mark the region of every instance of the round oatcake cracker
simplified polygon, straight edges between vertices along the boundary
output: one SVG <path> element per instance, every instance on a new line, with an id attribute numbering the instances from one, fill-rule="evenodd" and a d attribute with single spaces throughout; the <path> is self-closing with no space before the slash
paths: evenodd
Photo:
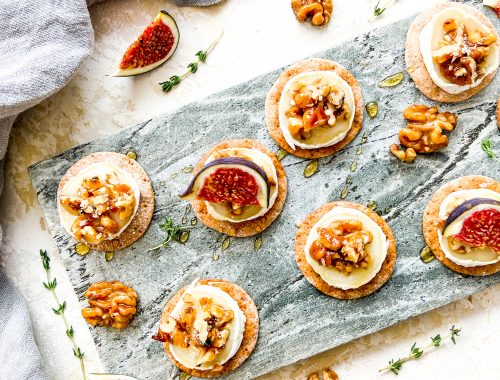
<path id="1" fill-rule="evenodd" d="M 309 159 L 325 157 L 333 154 L 337 152 L 353 140 L 362 128 L 363 114 L 363 101 L 361 89 L 357 80 L 350 72 L 338 63 L 326 59 L 312 58 L 295 63 L 282 72 L 267 94 L 265 106 L 265 119 L 269 132 L 278 145 L 289 153 L 296 156 Z M 352 89 L 355 103 L 355 114 L 351 128 L 343 139 L 337 143 L 331 146 L 314 149 L 304 149 L 297 146 L 295 150 L 287 143 L 280 127 L 279 118 L 279 104 L 282 92 L 287 82 L 294 76 L 301 73 L 312 71 L 333 71 L 348 83 Z"/>
<path id="2" fill-rule="evenodd" d="M 170 344 L 165 342 L 164 346 L 165 350 L 174 364 L 183 371 L 193 376 L 206 378 L 217 377 L 234 370 L 238 367 L 250 356 L 257 342 L 259 329 L 259 319 L 257 307 L 251 297 L 239 286 L 228 281 L 217 279 L 199 280 L 197 284 L 216 286 L 231 296 L 238 304 L 246 318 L 245 328 L 242 341 L 240 347 L 233 357 L 218 369 L 206 370 L 190 369 L 175 360 L 170 350 Z M 160 322 L 167 319 L 181 298 L 187 288 L 184 287 L 175 294 L 167 303 L 162 314 Z"/>
<path id="3" fill-rule="evenodd" d="M 420 50 L 420 33 L 423 29 L 433 17 L 437 13 L 446 8 L 451 7 L 460 8 L 478 19 L 494 33 L 497 35 L 495 28 L 488 18 L 478 10 L 471 6 L 463 4 L 446 2 L 438 5 L 419 14 L 411 24 L 407 34 L 405 57 L 408 72 L 421 93 L 430 99 L 442 102 L 458 102 L 470 98 L 479 92 L 491 82 L 495 75 L 496 71 L 485 77 L 480 84 L 473 88 L 457 94 L 451 94 L 446 92 L 436 85 L 430 76 L 424 63 Z M 500 39 L 496 43 L 500 48 Z"/>
<path id="4" fill-rule="evenodd" d="M 61 179 L 58 189 L 57 196 L 57 200 L 62 194 L 62 189 L 68 180 L 90 165 L 98 163 L 111 163 L 117 165 L 136 179 L 140 192 L 140 198 L 137 212 L 128 227 L 116 238 L 112 240 L 106 240 L 96 245 L 92 245 L 82 239 L 81 242 L 96 250 L 107 252 L 116 251 L 125 248 L 141 238 L 148 228 L 153 215 L 154 207 L 154 194 L 150 180 L 144 169 L 134 160 L 125 155 L 113 152 L 97 152 L 89 155 L 81 159 L 70 167 Z"/>
<path id="5" fill-rule="evenodd" d="M 443 200 L 450 194 L 458 190 L 477 189 L 489 189 L 500 193 L 500 183 L 486 176 L 474 175 L 457 178 L 447 183 L 438 189 L 431 198 L 425 210 L 423 218 L 423 233 L 426 243 L 431 249 L 435 256 L 447 267 L 456 272 L 463 274 L 477 276 L 482 276 L 492 274 L 500 271 L 500 262 L 492 264 L 474 267 L 464 267 L 453 262 L 447 258 L 441 248 L 438 237 L 438 231 L 443 229 L 445 222 L 439 218 L 439 209 Z"/>
<path id="6" fill-rule="evenodd" d="M 328 203 L 322 206 L 308 215 L 301 225 L 296 234 L 295 243 L 295 257 L 298 267 L 303 273 L 306 279 L 315 287 L 322 292 L 330 296 L 341 299 L 352 299 L 366 296 L 374 292 L 384 285 L 392 275 L 397 257 L 395 240 L 391 229 L 387 223 L 377 213 L 362 205 L 356 203 L 341 201 Z M 305 247 L 307 239 L 312 227 L 328 212 L 338 206 L 351 208 L 362 212 L 379 225 L 387 238 L 388 242 L 388 252 L 380 270 L 372 280 L 358 288 L 354 289 L 344 290 L 330 285 L 322 279 L 320 275 L 314 271 L 311 265 L 307 262 L 305 252 Z"/>
<path id="7" fill-rule="evenodd" d="M 215 152 L 229 148 L 247 148 L 259 150 L 271 158 L 276 169 L 278 181 L 278 192 L 276 200 L 272 207 L 263 215 L 255 219 L 238 223 L 218 220 L 214 218 L 208 213 L 206 205 L 204 201 L 196 200 L 191 201 L 192 207 L 198 218 L 203 223 L 207 226 L 213 229 L 230 236 L 241 237 L 246 237 L 258 234 L 266 229 L 280 214 L 286 198 L 287 192 L 287 178 L 283 166 L 276 156 L 258 141 L 249 139 L 243 139 L 239 140 L 229 140 L 221 142 L 212 148 L 199 162 L 194 169 L 193 173 L 197 173 L 203 166 L 207 158 Z"/>

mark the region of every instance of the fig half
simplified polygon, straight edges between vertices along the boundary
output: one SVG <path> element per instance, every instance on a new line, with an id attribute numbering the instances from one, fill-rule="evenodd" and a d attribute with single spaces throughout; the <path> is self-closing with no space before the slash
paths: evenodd
<path id="1" fill-rule="evenodd" d="M 457 235 L 461 232 L 464 221 L 477 211 L 491 208 L 500 211 L 500 201 L 488 198 L 474 198 L 464 202 L 454 209 L 449 215 L 445 223 L 443 230 L 443 236 L 446 237 Z"/>
<path id="2" fill-rule="evenodd" d="M 229 203 L 240 206 L 251 205 L 256 205 L 264 208 L 268 207 L 270 200 L 270 186 L 268 178 L 264 170 L 253 162 L 242 158 L 234 157 L 226 157 L 213 160 L 202 167 L 193 177 L 186 191 L 180 195 L 180 199 L 191 200 L 202 200 L 214 203 Z"/>
<path id="3" fill-rule="evenodd" d="M 163 9 L 152 22 L 134 42 L 128 47 L 120 61 L 116 70 L 112 75 L 116 77 L 133 76 L 141 74 L 150 71 L 164 63 L 176 50 L 178 45 L 180 34 L 175 20 Z"/>

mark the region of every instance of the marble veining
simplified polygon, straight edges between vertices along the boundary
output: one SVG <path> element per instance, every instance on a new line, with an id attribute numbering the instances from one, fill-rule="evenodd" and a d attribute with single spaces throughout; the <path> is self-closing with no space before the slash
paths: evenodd
<path id="1" fill-rule="evenodd" d="M 130 327 L 123 332 L 99 328 L 91 330 L 101 358 L 108 371 L 139 376 L 143 379 L 172 378 L 179 372 L 167 359 L 160 344 L 150 339 L 157 329 L 159 317 L 165 303 L 178 289 L 197 277 L 223 278 L 242 285 L 254 299 L 259 309 L 261 328 L 258 344 L 252 356 L 227 379 L 249 379 L 391 325 L 397 322 L 464 297 L 499 281 L 500 275 L 478 278 L 463 276 L 450 271 L 435 260 L 428 264 L 421 263 L 418 253 L 424 245 L 421 228 L 422 213 L 429 198 L 440 185 L 462 175 L 481 174 L 500 179 L 500 167 L 481 152 L 480 141 L 489 137 L 495 146 L 500 146 L 500 138 L 496 129 L 495 111 L 499 76 L 477 96 L 458 104 L 439 105 L 440 110 L 459 114 L 458 126 L 451 134 L 449 148 L 435 154 L 419 156 L 414 164 L 401 163 L 388 152 L 389 145 L 397 140 L 397 132 L 405 124 L 400 112 L 408 105 L 415 103 L 434 104 L 418 92 L 407 75 L 401 85 L 393 88 L 378 88 L 377 83 L 387 75 L 405 70 L 404 43 L 410 20 L 404 20 L 371 32 L 315 56 L 336 60 L 350 70 L 360 82 L 365 102 L 377 100 L 380 111 L 375 119 L 365 118 L 363 129 L 355 140 L 335 156 L 321 159 L 318 172 L 306 180 L 302 173 L 308 161 L 287 155 L 283 161 L 289 181 L 288 198 L 282 213 L 275 223 L 262 234 L 262 249 L 254 252 L 254 238 L 232 239 L 229 249 L 221 251 L 218 234 L 197 223 L 187 244 L 172 243 L 169 248 L 152 252 L 145 251 L 163 239 L 158 224 L 167 215 L 180 222 L 187 204 L 176 197 L 188 183 L 190 175 L 183 172 L 183 168 L 195 165 L 202 153 L 221 140 L 235 138 L 255 138 L 275 152 L 278 148 L 268 134 L 264 121 L 265 94 L 282 70 L 276 70 L 179 109 L 93 142 L 81 145 L 30 167 L 30 175 L 49 228 L 59 249 L 78 297 L 83 301 L 83 293 L 91 283 L 102 280 L 120 280 L 136 289 L 140 298 L 138 314 Z M 56 201 L 58 181 L 72 163 L 89 153 L 108 150 L 125 153 L 131 149 L 137 152 L 139 162 L 150 175 L 156 194 L 156 209 L 151 226 L 143 238 L 131 247 L 116 253 L 111 262 L 106 262 L 103 256 L 95 253 L 82 257 L 73 252 L 74 243 L 59 224 Z M 308 284 L 295 264 L 293 250 L 296 225 L 309 213 L 326 202 L 338 200 L 347 181 L 349 189 L 346 199 L 364 204 L 376 200 L 380 212 L 390 224 L 396 236 L 398 256 L 394 275 L 381 290 L 363 299 L 344 301 L 325 296 Z M 352 161 L 357 162 L 357 169 L 352 173 L 350 169 Z"/>

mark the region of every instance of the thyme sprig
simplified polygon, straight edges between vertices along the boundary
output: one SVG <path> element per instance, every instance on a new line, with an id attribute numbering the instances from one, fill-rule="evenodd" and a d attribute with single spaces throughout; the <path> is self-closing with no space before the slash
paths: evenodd
<path id="1" fill-rule="evenodd" d="M 165 218 L 164 223 L 160 224 L 160 228 L 166 233 L 166 236 L 162 243 L 154 247 L 147 250 L 148 251 L 152 251 L 163 247 L 167 247 L 172 240 L 180 242 L 180 236 L 184 230 L 189 230 L 191 227 L 177 225 L 170 216 L 169 218 Z"/>
<path id="2" fill-rule="evenodd" d="M 488 157 L 495 161 L 500 162 L 500 159 L 496 157 L 494 152 L 493 151 L 491 140 L 487 139 L 484 139 L 481 143 L 481 147 Z"/>
<path id="3" fill-rule="evenodd" d="M 398 0 L 387 0 L 385 1 L 378 1 L 374 8 L 373 13 L 369 20 L 370 22 L 374 20 L 375 18 L 380 16 L 384 13 L 387 8 L 397 1 Z"/>
<path id="4" fill-rule="evenodd" d="M 379 372 L 390 371 L 396 375 L 398 375 L 400 370 L 402 369 L 404 363 L 418 358 L 422 356 L 426 352 L 433 349 L 440 347 L 443 341 L 450 339 L 456 345 L 456 338 L 462 330 L 452 326 L 450 329 L 450 333 L 443 337 L 439 334 L 430 338 L 432 342 L 423 348 L 419 348 L 415 342 L 412 346 L 408 355 L 397 360 L 391 359 L 386 367 L 380 369 Z"/>
<path id="5" fill-rule="evenodd" d="M 55 277 L 51 280 L 50 271 L 50 259 L 46 250 L 40 250 L 40 254 L 43 266 L 45 270 L 46 274 L 47 281 L 43 283 L 44 287 L 51 292 L 53 297 L 56 304 L 56 308 L 52 308 L 53 312 L 61 317 L 64 323 L 66 330 L 66 336 L 71 342 L 74 355 L 79 361 L 80 366 L 83 380 L 87 380 L 86 379 L 84 360 L 84 352 L 82 352 L 79 346 L 78 346 L 74 337 L 75 333 L 73 328 L 68 322 L 65 315 L 66 305 L 67 305 L 65 301 L 61 303 L 59 299 L 55 290 L 57 286 L 57 281 Z"/>
<path id="6" fill-rule="evenodd" d="M 201 50 L 196 53 L 197 60 L 188 64 L 187 67 L 187 71 L 181 75 L 175 75 L 171 76 L 169 80 L 158 83 L 161 85 L 163 92 L 168 92 L 172 90 L 176 86 L 184 79 L 190 75 L 196 73 L 198 70 L 199 63 L 204 63 L 208 55 L 219 41 L 223 34 L 222 31 L 219 36 L 214 40 L 206 50 Z"/>

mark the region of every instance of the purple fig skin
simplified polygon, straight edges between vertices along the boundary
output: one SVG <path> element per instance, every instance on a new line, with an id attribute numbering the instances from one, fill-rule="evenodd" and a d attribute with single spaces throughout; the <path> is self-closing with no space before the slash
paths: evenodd
<path id="1" fill-rule="evenodd" d="M 464 202 L 455 208 L 449 215 L 446 221 L 443 229 L 443 233 L 449 225 L 457 219 L 461 215 L 465 212 L 471 210 L 473 207 L 484 204 L 490 204 L 496 206 L 500 206 L 500 202 L 492 199 L 486 198 L 474 198 Z"/>
<path id="2" fill-rule="evenodd" d="M 192 194 L 195 182 L 199 175 L 209 168 L 219 165 L 229 166 L 230 167 L 236 165 L 241 165 L 253 170 L 259 174 L 265 181 L 267 185 L 267 203 L 269 206 L 270 196 L 270 186 L 269 181 L 267 175 L 261 167 L 257 165 L 253 162 L 242 158 L 236 157 L 226 157 L 217 159 L 216 159 L 206 164 L 194 175 L 189 184 L 187 189 L 181 194 L 178 196 L 182 199 Z"/>

